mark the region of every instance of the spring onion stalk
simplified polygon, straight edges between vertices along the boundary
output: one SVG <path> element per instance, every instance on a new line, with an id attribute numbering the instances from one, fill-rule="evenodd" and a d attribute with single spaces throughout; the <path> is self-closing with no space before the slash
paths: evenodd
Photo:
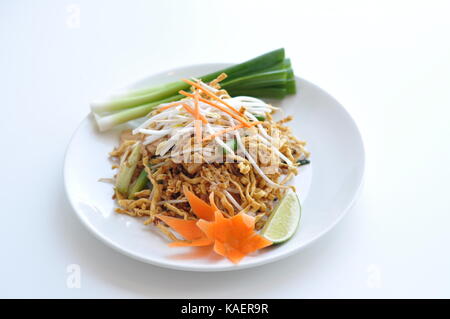
<path id="1" fill-rule="evenodd" d="M 226 73 L 228 77 L 220 84 L 225 89 L 233 96 L 238 95 L 280 99 L 289 94 L 294 94 L 296 90 L 295 79 L 290 59 L 285 58 L 284 49 L 278 49 L 239 64 L 199 77 L 204 82 L 210 82 L 222 73 Z M 184 97 L 177 93 L 181 90 L 189 90 L 190 85 L 181 80 L 161 85 L 135 90 L 127 90 L 116 93 L 105 99 L 93 101 L 90 106 L 100 131 L 105 131 L 123 123 L 145 116 L 160 104 L 179 100 Z"/>
<path id="2" fill-rule="evenodd" d="M 161 100 L 155 102 L 149 103 L 132 108 L 127 109 L 114 113 L 104 116 L 100 116 L 94 113 L 95 119 L 98 125 L 100 131 L 106 131 L 116 126 L 129 121 L 139 118 L 143 117 L 153 110 L 155 106 L 157 106 L 160 104 L 179 100 L 185 96 L 176 95 L 171 97 Z"/>
<path id="3" fill-rule="evenodd" d="M 288 58 L 284 59 L 284 60 L 277 63 L 271 67 L 268 68 L 264 70 L 265 72 L 274 71 L 282 69 L 288 69 L 292 67 L 291 62 L 292 61 Z"/>
<path id="4" fill-rule="evenodd" d="M 285 85 L 286 91 L 287 89 L 287 94 L 295 94 L 296 92 L 296 87 L 295 76 L 293 70 L 291 69 L 292 70 L 288 71 L 287 77 L 287 81 Z"/>
<path id="5" fill-rule="evenodd" d="M 143 190 L 148 183 L 147 173 L 145 169 L 143 169 L 135 181 L 130 185 L 129 190 L 129 199 L 133 199 L 134 198 L 134 194 Z"/>
<path id="6" fill-rule="evenodd" d="M 285 85 L 286 91 L 288 95 L 291 94 L 295 94 L 297 90 L 296 87 L 296 83 L 294 79 L 290 80 L 287 80 Z"/>
<path id="7" fill-rule="evenodd" d="M 283 69 L 275 71 L 265 72 L 250 75 L 243 77 L 230 81 L 225 82 L 221 86 L 227 90 L 235 88 L 242 89 L 246 88 L 265 87 L 273 85 L 272 82 L 275 81 L 275 85 L 279 85 L 279 80 L 286 80 L 290 69 Z"/>
<path id="8" fill-rule="evenodd" d="M 241 86 L 236 86 L 224 88 L 225 89 L 232 95 L 233 90 L 246 91 L 244 90 L 251 89 L 263 88 L 272 87 L 280 87 L 284 88 L 286 85 L 288 80 L 285 78 L 281 78 L 279 79 L 267 80 L 261 79 L 260 81 L 256 81 L 249 83 L 245 83 Z"/>
<path id="9" fill-rule="evenodd" d="M 112 112 L 125 109 L 132 108 L 139 105 L 153 103 L 160 100 L 168 98 L 175 95 L 179 90 L 185 90 L 190 86 L 183 82 L 178 82 L 169 84 L 162 90 L 153 91 L 143 95 L 121 97 L 123 98 L 112 97 L 104 100 L 96 100 L 91 103 L 91 110 L 96 113 L 100 113 Z"/>
<path id="10" fill-rule="evenodd" d="M 229 93 L 233 96 L 240 96 L 244 95 L 251 96 L 256 96 L 262 98 L 267 98 L 280 99 L 284 98 L 287 94 L 287 89 L 282 87 L 264 87 L 262 88 L 258 88 L 242 90 L 230 90 Z"/>
<path id="11" fill-rule="evenodd" d="M 131 180 L 136 168 L 138 162 L 140 158 L 142 145 L 141 143 L 136 143 L 131 152 L 128 158 L 122 162 L 119 168 L 119 171 L 116 178 L 116 188 L 121 194 L 126 195 L 128 194 L 128 191 Z"/>
<path id="12" fill-rule="evenodd" d="M 174 95 L 180 90 L 185 90 L 189 88 L 189 85 L 182 81 L 176 81 L 159 87 L 157 90 L 151 88 L 146 90 L 132 91 L 127 94 L 112 97 L 100 100 L 96 100 L 91 103 L 91 110 L 96 113 L 112 112 L 126 108 L 130 108 L 141 104 L 154 102 Z M 256 72 L 260 71 L 277 63 L 284 60 L 285 53 L 283 48 L 262 55 L 250 60 L 200 77 L 205 82 L 211 81 L 222 73 L 226 73 L 230 79 L 236 78 Z"/>
<path id="13" fill-rule="evenodd" d="M 284 48 L 280 48 L 239 64 L 199 77 L 204 82 L 210 82 L 222 73 L 227 73 L 227 79 L 234 79 L 243 76 L 262 71 L 268 68 L 273 69 L 287 68 L 290 67 L 290 63 L 289 59 L 285 59 L 285 52 Z M 189 85 L 181 81 L 176 81 L 170 83 L 148 88 L 126 91 L 121 94 L 117 94 L 113 96 L 114 98 L 123 97 L 121 98 L 134 97 L 140 95 L 146 95 L 149 93 L 169 89 L 181 84 L 184 85 L 183 90 L 189 88 Z"/>

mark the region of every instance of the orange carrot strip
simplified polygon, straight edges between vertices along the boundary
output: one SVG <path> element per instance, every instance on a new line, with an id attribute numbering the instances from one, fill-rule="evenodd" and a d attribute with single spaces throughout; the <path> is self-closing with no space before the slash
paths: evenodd
<path id="1" fill-rule="evenodd" d="M 242 113 L 237 110 L 233 107 L 221 99 L 219 97 L 209 90 L 194 82 L 187 79 L 183 79 L 181 80 L 200 90 L 215 100 L 223 104 L 235 112 L 240 115 L 242 115 Z"/>
<path id="2" fill-rule="evenodd" d="M 198 120 L 200 115 L 199 104 L 199 95 L 198 91 L 195 91 L 194 94 L 194 108 L 197 118 Z"/>
<path id="3" fill-rule="evenodd" d="M 195 119 L 195 114 L 194 110 L 191 109 L 190 106 L 184 103 L 182 103 L 183 108 L 189 113 L 194 116 Z M 203 115 L 199 114 L 199 116 L 202 122 L 205 124 L 207 123 L 207 121 L 205 117 Z"/>
<path id="4" fill-rule="evenodd" d="M 166 105 L 158 109 L 161 111 L 168 109 L 172 107 L 177 106 L 183 103 L 180 102 L 179 101 L 175 102 L 174 102 Z"/>
<path id="5" fill-rule="evenodd" d="M 201 121 L 197 119 L 194 122 L 194 136 L 196 144 L 200 144 L 202 141 L 202 134 Z"/>
<path id="6" fill-rule="evenodd" d="M 201 101 L 212 106 L 217 108 L 222 111 L 226 113 L 243 124 L 247 127 L 250 127 L 248 122 L 244 119 L 241 117 L 236 115 L 225 108 L 219 105 L 207 100 L 200 97 L 199 96 L 199 101 Z M 194 95 L 190 93 L 188 93 L 182 90 L 180 90 L 179 93 L 181 94 L 192 98 Z"/>

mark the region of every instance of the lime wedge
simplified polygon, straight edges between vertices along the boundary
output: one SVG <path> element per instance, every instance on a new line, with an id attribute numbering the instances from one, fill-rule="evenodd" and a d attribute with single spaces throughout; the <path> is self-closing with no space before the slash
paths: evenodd
<path id="1" fill-rule="evenodd" d="M 261 233 L 262 236 L 276 244 L 284 242 L 291 238 L 294 234 L 298 226 L 301 214 L 301 207 L 300 202 L 296 193 L 290 189 L 280 201 L 271 214 Z"/>

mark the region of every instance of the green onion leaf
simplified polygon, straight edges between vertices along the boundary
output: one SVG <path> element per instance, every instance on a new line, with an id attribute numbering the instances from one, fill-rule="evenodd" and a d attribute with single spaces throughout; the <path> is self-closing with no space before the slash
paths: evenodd
<path id="1" fill-rule="evenodd" d="M 249 60 L 200 77 L 205 82 L 210 82 L 223 72 L 229 76 L 221 83 L 222 87 L 228 91 L 231 96 L 252 96 L 260 98 L 267 98 L 280 99 L 289 94 L 294 94 L 296 90 L 295 79 L 290 59 L 285 58 L 284 49 L 278 49 Z M 100 131 L 105 131 L 121 124 L 144 116 L 151 112 L 158 105 L 182 99 L 184 96 L 178 94 L 178 90 L 188 90 L 190 86 L 181 80 L 142 89 L 128 90 L 114 95 L 106 99 L 93 101 L 90 106 Z"/>

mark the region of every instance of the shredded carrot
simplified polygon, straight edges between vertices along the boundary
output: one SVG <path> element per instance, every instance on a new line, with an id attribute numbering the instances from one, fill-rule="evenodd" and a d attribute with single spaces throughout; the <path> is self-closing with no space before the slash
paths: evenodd
<path id="1" fill-rule="evenodd" d="M 198 91 L 195 91 L 194 94 L 194 107 L 197 118 L 198 121 L 199 119 L 200 112 L 199 107 L 199 95 Z"/>
<path id="2" fill-rule="evenodd" d="M 226 113 L 243 124 L 243 125 L 247 127 L 251 127 L 249 123 L 244 119 L 241 117 L 234 114 L 225 108 L 219 105 L 207 100 L 200 97 L 199 96 L 199 101 L 201 101 L 212 106 L 217 108 L 222 111 Z M 181 94 L 192 98 L 194 95 L 190 93 L 188 93 L 182 90 L 180 90 L 179 93 Z"/>
<path id="3" fill-rule="evenodd" d="M 202 140 L 202 130 L 201 123 L 203 123 L 199 120 L 197 118 L 194 122 L 194 130 L 195 128 L 194 134 L 195 132 L 194 136 L 196 144 L 200 144 Z"/>
<path id="4" fill-rule="evenodd" d="M 185 110 L 189 113 L 195 117 L 193 118 L 197 117 L 195 115 L 195 111 L 188 105 L 184 103 L 181 104 Z M 205 117 L 201 114 L 199 114 L 199 117 L 201 121 L 205 124 L 207 123 L 207 121 Z"/>
<path id="5" fill-rule="evenodd" d="M 245 124 L 238 124 L 238 125 L 221 130 L 204 138 L 203 141 L 207 141 L 224 134 L 232 131 L 240 129 L 246 126 L 243 125 Z M 253 122 L 249 123 L 250 127 L 261 123 L 260 121 L 259 121 L 255 122 Z"/>
<path id="6" fill-rule="evenodd" d="M 221 99 L 219 97 L 209 90 L 194 82 L 187 79 L 183 79 L 181 80 L 200 90 L 215 100 L 221 103 L 226 106 L 230 109 L 237 113 L 237 114 L 242 115 L 241 112 L 240 112 L 230 105 Z"/>
<path id="7" fill-rule="evenodd" d="M 166 105 L 158 109 L 161 111 L 163 111 L 172 107 L 177 106 L 183 103 L 180 102 L 179 101 L 175 102 L 174 102 Z"/>

